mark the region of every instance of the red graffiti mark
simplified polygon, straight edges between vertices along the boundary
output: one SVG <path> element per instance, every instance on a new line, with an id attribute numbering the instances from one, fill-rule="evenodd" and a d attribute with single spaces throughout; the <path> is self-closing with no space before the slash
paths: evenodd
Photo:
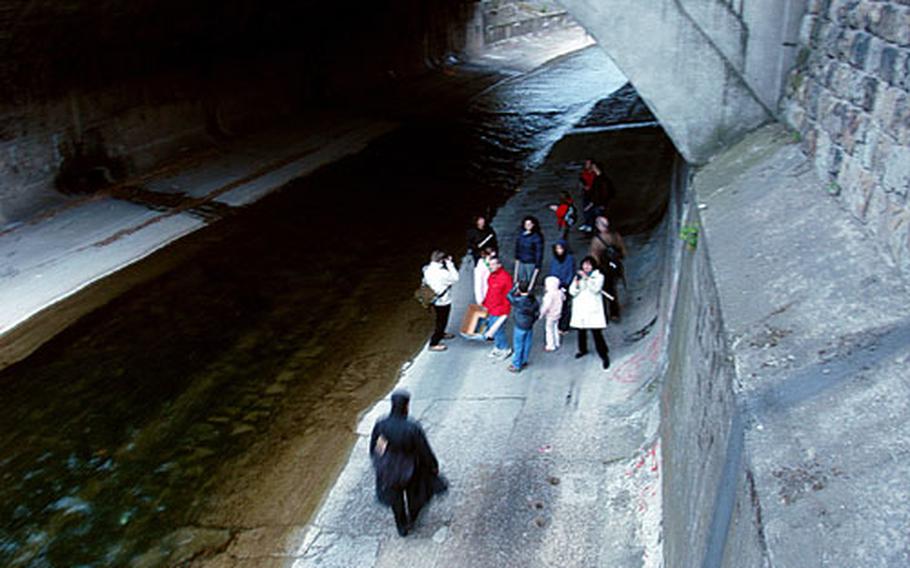
<path id="1" fill-rule="evenodd" d="M 612 375 L 612 379 L 618 382 L 626 384 L 631 384 L 638 383 L 648 376 L 645 369 L 653 369 L 660 358 L 663 351 L 664 343 L 664 332 L 661 328 L 649 342 L 647 348 L 637 352 L 619 364 Z"/>

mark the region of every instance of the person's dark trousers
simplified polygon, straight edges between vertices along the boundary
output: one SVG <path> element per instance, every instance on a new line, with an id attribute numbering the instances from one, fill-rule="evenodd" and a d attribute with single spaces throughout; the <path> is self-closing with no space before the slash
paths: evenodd
<path id="1" fill-rule="evenodd" d="M 407 501 L 408 509 L 409 529 L 413 527 L 417 520 L 417 518 L 425 503 L 424 498 L 422 499 L 420 490 L 416 483 L 411 483 L 406 489 Z"/>
<path id="2" fill-rule="evenodd" d="M 568 293 L 566 293 L 558 326 L 559 331 L 567 331 L 570 326 L 572 298 Z"/>
<path id="3" fill-rule="evenodd" d="M 586 225 L 593 228 L 596 214 L 596 206 L 593 205 L 589 198 L 589 192 L 584 191 L 582 195 L 582 219 L 583 225 Z"/>
<path id="4" fill-rule="evenodd" d="M 601 329 L 578 329 L 578 352 L 581 354 L 585 354 L 588 352 L 587 347 L 587 332 L 590 331 L 594 339 L 595 347 L 598 354 L 605 364 L 609 361 L 609 356 L 608 348 Z"/>
<path id="5" fill-rule="evenodd" d="M 391 505 L 394 516 L 397 529 L 400 535 L 404 536 L 407 532 L 408 528 L 408 518 L 405 507 L 404 492 L 402 489 L 395 489 Z"/>
<path id="6" fill-rule="evenodd" d="M 440 306 L 438 305 L 433 305 L 435 313 L 435 329 L 430 341 L 430 346 L 434 346 L 440 343 L 444 336 L 451 309 L 451 305 Z"/>
<path id="7" fill-rule="evenodd" d="M 423 504 L 419 495 L 419 490 L 413 483 L 403 490 L 399 489 L 394 491 L 394 495 L 391 506 L 399 534 L 403 536 L 413 527 L 422 508 Z M 407 506 L 405 502 L 405 494 L 407 494 Z"/>

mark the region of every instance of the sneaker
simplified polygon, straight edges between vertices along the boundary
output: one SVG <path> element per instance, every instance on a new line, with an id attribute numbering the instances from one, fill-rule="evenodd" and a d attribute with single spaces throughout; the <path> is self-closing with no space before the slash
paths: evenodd
<path id="1" fill-rule="evenodd" d="M 502 359 L 507 359 L 512 355 L 513 351 L 511 349 L 507 349 L 500 352 L 500 356 L 498 356 Z"/>
<path id="2" fill-rule="evenodd" d="M 434 351 L 439 352 L 447 350 L 447 346 L 440 344 L 436 344 L 438 345 L 433 345 L 428 348 L 430 351 Z"/>
<path id="3" fill-rule="evenodd" d="M 496 358 L 500 358 L 502 354 L 502 351 L 496 348 L 493 348 L 488 355 L 489 357 Z"/>
<path id="4" fill-rule="evenodd" d="M 442 338 L 445 340 L 450 340 L 455 338 L 455 335 L 450 333 L 444 333 Z"/>
<path id="5" fill-rule="evenodd" d="M 513 373 L 518 373 L 522 370 L 520 368 L 513 365 L 509 365 L 508 370 L 509 371 Z"/>
<path id="6" fill-rule="evenodd" d="M 483 340 L 483 336 L 479 334 L 469 334 L 462 332 L 460 332 L 460 336 L 464 339 L 472 341 L 481 341 Z"/>

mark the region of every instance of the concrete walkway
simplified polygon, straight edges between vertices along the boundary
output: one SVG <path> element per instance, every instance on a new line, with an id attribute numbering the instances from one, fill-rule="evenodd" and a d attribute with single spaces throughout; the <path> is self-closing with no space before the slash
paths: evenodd
<path id="1" fill-rule="evenodd" d="M 322 113 L 319 118 L 265 131 L 256 135 L 233 141 L 227 145 L 127 182 L 100 196 L 74 200 L 66 206 L 0 231 L 0 336 L 4 336 L 37 314 L 109 275 L 144 258 L 180 238 L 230 213 L 232 209 L 252 203 L 296 178 L 306 175 L 324 165 L 360 151 L 372 140 L 397 127 L 393 122 Z M 0 367 L 11 363 L 0 352 Z"/>
<path id="2" fill-rule="evenodd" d="M 703 209 L 701 215 L 736 371 L 733 387 L 744 418 L 743 454 L 752 489 L 742 494 L 734 521 L 741 527 L 758 527 L 758 537 L 737 536 L 750 531 L 744 528 L 731 534 L 724 566 L 831 567 L 901 567 L 910 565 L 910 392 L 910 309 L 907 284 L 869 230 L 843 209 L 829 193 L 787 131 L 776 125 L 763 128 L 717 157 L 694 178 L 694 189 Z"/>
<path id="3" fill-rule="evenodd" d="M 403 539 L 396 534 L 391 512 L 375 502 L 373 476 L 368 455 L 369 434 L 375 419 L 388 412 L 388 399 L 379 402 L 363 416 L 356 430 L 360 437 L 347 464 L 318 514 L 307 527 L 295 531 L 280 550 L 253 557 L 240 541 L 227 551 L 237 566 L 351 567 L 415 566 L 428 567 L 643 566 L 659 563 L 660 471 L 656 439 L 657 401 L 651 390 L 641 387 L 660 370 L 661 334 L 644 332 L 654 320 L 664 236 L 662 228 L 629 240 L 631 260 L 623 323 L 610 327 L 607 334 L 613 365 L 605 373 L 595 353 L 576 361 L 576 334 L 566 335 L 562 348 L 554 353 L 543 353 L 543 328 L 536 326 L 530 366 L 518 375 L 507 371 L 508 362 L 489 358 L 489 346 L 460 339 L 449 341 L 449 350 L 440 354 L 423 350 L 403 372 L 398 385 L 412 392 L 412 415 L 422 421 L 452 489 L 424 512 L 414 533 Z M 538 215 L 551 243 L 555 235 L 553 216 L 546 208 L 562 187 L 572 187 L 578 171 L 562 163 L 547 162 L 499 212 L 493 221 L 508 259 L 522 215 Z M 463 307 L 471 301 L 471 262 L 462 264 L 449 331 L 457 330 Z M 577 258 L 583 257 L 588 243 L 575 233 L 572 239 Z"/>

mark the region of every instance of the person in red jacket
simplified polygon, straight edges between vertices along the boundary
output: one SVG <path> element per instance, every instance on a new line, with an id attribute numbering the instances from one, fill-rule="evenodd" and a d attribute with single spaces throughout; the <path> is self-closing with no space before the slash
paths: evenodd
<path id="1" fill-rule="evenodd" d="M 548 206 L 555 213 L 557 222 L 557 227 L 563 239 L 567 239 L 568 230 L 575 223 L 577 213 L 574 202 L 571 196 L 568 192 L 564 191 L 560 193 L 560 203 Z"/>
<path id="2" fill-rule="evenodd" d="M 487 328 L 484 334 L 486 338 L 494 340 L 494 347 L 489 356 L 503 359 L 507 358 L 511 353 L 505 330 L 505 322 L 510 313 L 510 303 L 507 296 L 514 286 L 512 278 L 508 271 L 503 268 L 499 259 L 495 257 L 489 260 L 490 274 L 488 281 L 488 289 L 483 304 L 488 313 Z"/>

